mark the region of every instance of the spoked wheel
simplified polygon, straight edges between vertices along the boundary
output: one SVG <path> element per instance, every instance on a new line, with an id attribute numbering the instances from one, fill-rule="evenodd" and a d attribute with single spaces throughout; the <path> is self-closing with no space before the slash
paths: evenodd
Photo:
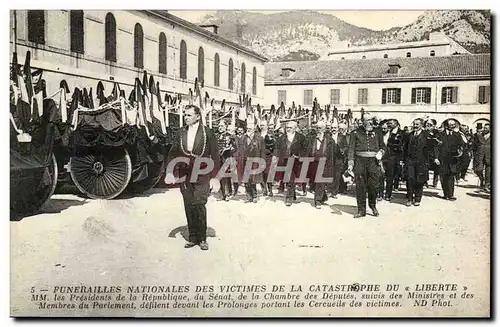
<path id="1" fill-rule="evenodd" d="M 45 168 L 33 170 L 24 170 L 16 172 L 11 172 L 11 193 L 10 208 L 12 220 L 18 220 L 25 216 L 36 213 L 50 198 L 53 194 L 56 187 L 58 174 L 58 167 L 55 155 L 52 155 L 50 165 Z"/>
<path id="2" fill-rule="evenodd" d="M 163 161 L 157 162 L 147 164 L 147 170 L 148 176 L 141 180 L 135 182 L 131 182 L 127 188 L 126 192 L 132 194 L 140 194 L 145 192 L 151 189 L 156 186 L 160 180 L 164 171 L 165 166 Z"/>
<path id="3" fill-rule="evenodd" d="M 132 170 L 131 161 L 128 152 L 124 149 L 116 149 L 109 151 L 104 151 L 101 153 L 91 153 L 80 156 L 75 156 L 71 157 L 69 166 L 72 179 L 78 189 L 87 196 L 94 199 L 112 199 L 119 195 L 127 186 L 130 180 Z"/>

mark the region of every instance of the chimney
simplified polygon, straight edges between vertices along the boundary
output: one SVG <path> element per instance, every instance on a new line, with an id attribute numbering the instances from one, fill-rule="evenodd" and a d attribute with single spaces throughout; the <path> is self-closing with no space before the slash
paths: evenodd
<path id="1" fill-rule="evenodd" d="M 219 26 L 214 24 L 211 24 L 207 25 L 201 25 L 199 26 L 210 32 L 216 34 L 218 34 L 218 30 Z"/>
<path id="2" fill-rule="evenodd" d="M 295 72 L 295 70 L 291 68 L 287 67 L 286 68 L 282 68 L 281 71 L 281 75 L 279 76 L 284 77 L 290 77 L 293 72 Z"/>

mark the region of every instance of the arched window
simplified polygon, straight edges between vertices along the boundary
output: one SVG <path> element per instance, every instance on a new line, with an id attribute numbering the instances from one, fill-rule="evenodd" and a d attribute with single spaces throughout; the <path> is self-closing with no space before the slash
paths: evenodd
<path id="1" fill-rule="evenodd" d="M 186 42 L 183 40 L 182 39 L 180 46 L 180 78 L 182 79 L 186 79 L 187 77 L 187 49 Z"/>
<path id="2" fill-rule="evenodd" d="M 388 58 L 388 54 L 384 54 L 383 58 Z"/>
<path id="3" fill-rule="evenodd" d="M 228 69 L 228 88 L 229 90 L 233 90 L 233 78 L 234 80 L 233 73 L 234 68 L 233 65 L 233 60 L 231 59 L 229 60 Z"/>
<path id="4" fill-rule="evenodd" d="M 202 47 L 200 47 L 198 51 L 198 80 L 201 82 L 205 81 L 204 80 L 204 52 Z"/>
<path id="5" fill-rule="evenodd" d="M 406 57 L 410 58 L 411 56 L 411 52 L 407 52 L 406 55 Z"/>
<path id="6" fill-rule="evenodd" d="M 162 32 L 159 37 L 159 72 L 163 74 L 167 74 L 167 42 L 165 34 Z"/>
<path id="7" fill-rule="evenodd" d="M 84 14 L 83 10 L 70 10 L 70 47 L 72 52 L 83 54 L 84 52 Z"/>
<path id="8" fill-rule="evenodd" d="M 214 86 L 220 86 L 220 59 L 218 53 L 215 54 L 214 63 Z"/>
<path id="9" fill-rule="evenodd" d="M 45 14 L 43 10 L 28 10 L 28 40 L 40 44 L 45 44 Z"/>
<path id="10" fill-rule="evenodd" d="M 241 93 L 245 93 L 246 91 L 246 68 L 245 63 L 242 63 L 241 68 Z"/>
<path id="11" fill-rule="evenodd" d="M 143 47 L 144 43 L 144 36 L 142 26 L 138 23 L 136 23 L 134 31 L 134 67 L 139 68 L 144 68 L 144 59 L 143 55 L 144 49 Z"/>
<path id="12" fill-rule="evenodd" d="M 255 95 L 257 94 L 257 74 L 256 67 L 253 68 L 252 83 L 252 94 Z"/>
<path id="13" fill-rule="evenodd" d="M 116 21 L 112 13 L 107 13 L 105 20 L 105 60 L 115 62 L 117 61 L 116 54 Z"/>
<path id="14" fill-rule="evenodd" d="M 435 56 L 435 51 L 433 50 L 430 51 L 430 55 L 431 57 Z"/>

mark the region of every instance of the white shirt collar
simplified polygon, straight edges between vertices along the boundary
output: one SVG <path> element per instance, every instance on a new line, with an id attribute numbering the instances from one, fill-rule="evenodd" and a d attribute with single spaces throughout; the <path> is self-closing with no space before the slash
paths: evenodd
<path id="1" fill-rule="evenodd" d="M 292 141 L 295 135 L 295 132 L 288 134 L 287 132 L 287 137 L 290 142 Z"/>
<path id="2" fill-rule="evenodd" d="M 392 131 L 393 134 L 396 134 L 398 131 L 399 127 L 395 127 Z"/>
<path id="3" fill-rule="evenodd" d="M 197 130 L 199 126 L 199 121 L 194 124 L 190 126 L 188 126 L 188 130 L 193 130 L 191 129 Z"/>

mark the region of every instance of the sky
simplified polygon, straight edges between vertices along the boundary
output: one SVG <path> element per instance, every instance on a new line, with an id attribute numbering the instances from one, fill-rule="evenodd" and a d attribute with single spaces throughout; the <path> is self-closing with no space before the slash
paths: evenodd
<path id="1" fill-rule="evenodd" d="M 401 27 L 409 24 L 417 20 L 418 17 L 425 12 L 423 10 L 407 11 L 371 11 L 367 10 L 363 11 L 320 11 L 319 12 L 333 15 L 353 25 L 368 28 L 374 30 L 386 30 L 395 27 Z M 205 15 L 214 13 L 217 11 L 191 11 L 169 10 L 170 13 L 188 21 L 195 23 L 199 23 Z M 257 13 L 268 14 L 282 12 L 280 11 L 250 11 Z"/>

